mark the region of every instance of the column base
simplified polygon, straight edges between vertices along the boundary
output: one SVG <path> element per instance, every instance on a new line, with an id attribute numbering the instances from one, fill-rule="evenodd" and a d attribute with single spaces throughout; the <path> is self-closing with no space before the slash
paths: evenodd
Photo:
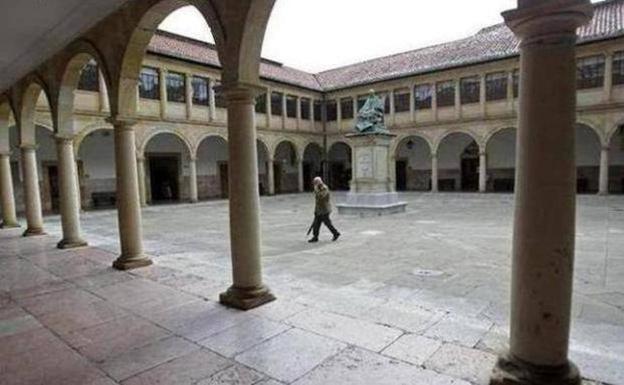
<path id="1" fill-rule="evenodd" d="M 47 233 L 42 229 L 44 228 L 27 228 L 23 233 L 23 237 L 27 237 L 38 236 L 47 235 Z"/>
<path id="2" fill-rule="evenodd" d="M 69 240 L 63 239 L 57 243 L 57 248 L 60 249 L 70 249 L 84 247 L 88 246 L 87 242 L 81 239 L 75 240 Z"/>
<path id="3" fill-rule="evenodd" d="M 0 224 L 0 229 L 6 229 L 17 228 L 21 227 L 18 222 L 12 223 L 14 222 L 3 222 L 1 223 Z"/>
<path id="4" fill-rule="evenodd" d="M 128 258 L 121 255 L 118 259 L 113 262 L 112 267 L 118 270 L 130 270 L 148 266 L 153 264 L 152 260 L 144 256 L 136 258 Z"/>
<path id="5" fill-rule="evenodd" d="M 225 306 L 235 308 L 241 310 L 249 310 L 258 307 L 275 300 L 276 298 L 271 292 L 269 288 L 265 286 L 263 286 L 256 288 L 237 288 L 232 286 L 225 292 L 220 294 L 220 303 Z"/>
<path id="6" fill-rule="evenodd" d="M 560 366 L 540 366 L 531 364 L 512 357 L 508 354 L 500 357 L 493 371 L 489 385 L 581 385 L 581 377 L 578 369 L 574 364 L 570 362 L 566 365 Z"/>

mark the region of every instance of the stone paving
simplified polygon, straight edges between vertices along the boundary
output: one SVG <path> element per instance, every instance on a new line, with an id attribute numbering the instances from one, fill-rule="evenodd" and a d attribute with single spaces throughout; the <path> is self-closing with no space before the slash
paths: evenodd
<path id="1" fill-rule="evenodd" d="M 144 209 L 145 246 L 156 265 L 131 272 L 119 272 L 108 267 L 118 254 L 115 211 L 83 213 L 83 228 L 91 247 L 64 252 L 53 248 L 60 235 L 59 217 L 46 217 L 46 227 L 50 236 L 22 239 L 19 230 L 0 230 L 0 384 L 126 385 L 183 384 L 301 385 L 350 384 L 486 384 L 498 351 L 506 348 L 509 305 L 510 243 L 513 199 L 511 195 L 407 194 L 408 213 L 368 219 L 334 216 L 343 237 L 333 244 L 328 233 L 322 233 L 322 242 L 312 245 L 305 242 L 313 205 L 308 194 L 262 198 L 265 278 L 279 300 L 247 313 L 227 309 L 216 303 L 217 295 L 231 284 L 226 201 L 215 201 L 192 205 L 158 206 Z M 624 384 L 624 197 L 579 197 L 577 251 L 571 356 L 587 379 L 607 384 Z"/>

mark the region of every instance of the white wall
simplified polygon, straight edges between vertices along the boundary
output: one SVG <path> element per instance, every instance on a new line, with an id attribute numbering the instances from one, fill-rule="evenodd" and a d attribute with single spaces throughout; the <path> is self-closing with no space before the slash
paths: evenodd
<path id="1" fill-rule="evenodd" d="M 454 133 L 444 138 L 440 144 L 438 150 L 438 168 L 442 170 L 447 169 L 460 169 L 461 165 L 461 155 L 465 149 L 473 140 L 469 135 L 461 133 Z"/>
<path id="2" fill-rule="evenodd" d="M 431 151 L 427 142 L 423 139 L 419 137 L 411 137 L 402 141 L 397 151 L 396 158 L 398 160 L 406 159 L 408 167 L 413 170 L 431 170 Z M 407 145 L 410 140 L 413 142 L 413 146 L 410 150 Z"/>
<path id="3" fill-rule="evenodd" d="M 217 175 L 219 162 L 227 162 L 228 158 L 228 146 L 226 141 L 219 137 L 209 137 L 202 141 L 197 152 L 197 170 L 198 176 L 213 175 Z"/>

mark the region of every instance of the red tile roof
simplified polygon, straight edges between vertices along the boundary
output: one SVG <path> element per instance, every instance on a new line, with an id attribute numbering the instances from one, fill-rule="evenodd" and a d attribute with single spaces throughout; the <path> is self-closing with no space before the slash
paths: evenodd
<path id="1" fill-rule="evenodd" d="M 317 91 L 330 91 L 408 76 L 511 57 L 518 55 L 518 41 L 510 30 L 503 23 L 483 29 L 473 36 L 463 39 L 394 55 L 374 59 L 322 72 L 318 74 L 312 74 L 266 60 L 262 62 L 260 70 L 262 78 L 285 83 Z M 165 32 L 159 31 L 153 38 L 148 49 L 149 52 L 166 55 L 207 65 L 219 67 L 219 61 L 213 45 Z M 624 0 L 607 0 L 594 4 L 595 12 L 593 19 L 589 24 L 579 29 L 579 43 L 624 36 Z"/>

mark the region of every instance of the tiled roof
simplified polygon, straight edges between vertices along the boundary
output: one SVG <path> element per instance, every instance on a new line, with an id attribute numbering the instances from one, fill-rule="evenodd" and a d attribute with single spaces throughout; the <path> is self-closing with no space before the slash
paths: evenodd
<path id="1" fill-rule="evenodd" d="M 327 91 L 351 87 L 386 80 L 510 57 L 518 55 L 518 41 L 510 30 L 502 23 L 481 30 L 476 34 L 468 38 L 367 61 L 315 74 L 308 73 L 268 61 L 263 61 L 260 70 L 262 78 L 281 82 L 319 91 Z M 159 31 L 152 40 L 149 47 L 150 52 L 163 54 L 214 66 L 219 66 L 218 58 L 213 45 Z M 624 0 L 607 0 L 596 4 L 594 18 L 589 24 L 579 29 L 580 43 L 611 38 L 624 35 Z"/>

